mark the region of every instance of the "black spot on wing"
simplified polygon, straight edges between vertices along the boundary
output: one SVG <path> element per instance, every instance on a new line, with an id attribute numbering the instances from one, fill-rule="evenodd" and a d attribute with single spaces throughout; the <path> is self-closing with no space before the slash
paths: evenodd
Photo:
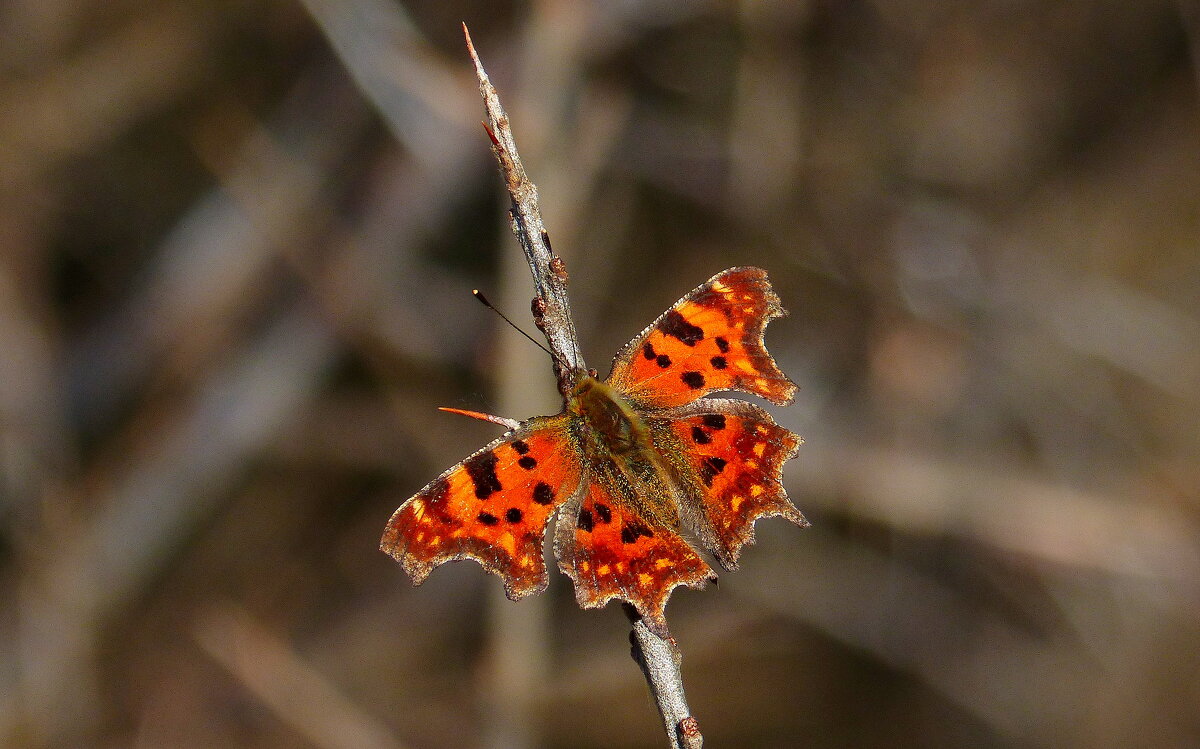
<path id="1" fill-rule="evenodd" d="M 676 338 L 688 346 L 694 346 L 704 338 L 703 330 L 687 321 L 677 310 L 672 309 L 666 313 L 657 325 L 658 329 L 666 335 Z"/>
<path id="2" fill-rule="evenodd" d="M 703 445 L 711 443 L 712 439 L 700 426 L 694 426 L 692 429 L 692 438 L 695 443 Z"/>
<path id="3" fill-rule="evenodd" d="M 528 453 L 530 449 L 527 443 L 521 440 L 517 440 L 511 443 L 511 447 L 520 455 L 524 455 Z"/>
<path id="4" fill-rule="evenodd" d="M 611 522 L 612 516 L 610 508 L 606 505 L 601 503 L 596 503 L 594 506 L 596 516 L 597 516 L 601 523 L 607 524 Z"/>
<path id="5" fill-rule="evenodd" d="M 578 517 L 577 526 L 580 530 L 590 533 L 593 530 L 594 524 L 593 516 L 591 511 L 587 509 L 582 509 Z"/>
<path id="6" fill-rule="evenodd" d="M 727 367 L 727 362 L 724 356 L 715 356 L 710 359 L 710 363 L 712 364 L 715 369 L 722 370 Z"/>
<path id="7" fill-rule="evenodd" d="M 534 502 L 540 505 L 550 505 L 554 500 L 555 496 L 553 488 L 545 482 L 538 482 L 534 488 L 532 497 Z"/>
<path id="8" fill-rule="evenodd" d="M 715 477 L 723 470 L 727 463 L 724 459 L 714 456 L 709 456 L 704 459 L 699 468 L 701 479 L 706 486 L 711 486 Z"/>
<path id="9" fill-rule="evenodd" d="M 717 430 L 723 430 L 726 426 L 726 417 L 722 414 L 707 414 L 702 417 L 702 422 L 706 427 Z"/>
<path id="10" fill-rule="evenodd" d="M 623 543 L 628 544 L 635 543 L 639 537 L 653 537 L 653 532 L 647 527 L 637 522 L 626 522 L 621 531 L 621 539 Z"/>
<path id="11" fill-rule="evenodd" d="M 507 510 L 505 514 L 505 519 L 510 523 L 519 523 L 523 517 L 522 511 L 519 508 L 513 507 Z"/>
<path id="12" fill-rule="evenodd" d="M 496 525 L 499 521 L 497 517 L 487 512 L 480 512 L 477 517 L 478 521 L 484 525 L 489 526 Z"/>
<path id="13" fill-rule="evenodd" d="M 498 459 L 494 451 L 490 450 L 472 457 L 463 464 L 475 488 L 475 496 L 480 499 L 486 499 L 493 493 L 500 491 L 502 487 L 496 473 L 496 467 Z"/>
<path id="14" fill-rule="evenodd" d="M 719 350 L 723 354 L 728 353 L 730 348 L 730 344 L 725 338 L 721 337 L 717 337 L 715 340 Z"/>
<path id="15" fill-rule="evenodd" d="M 526 470 L 531 470 L 537 466 L 537 460 L 531 456 L 525 455 L 518 460 L 518 465 Z"/>
<path id="16" fill-rule="evenodd" d="M 671 366 L 672 362 L 669 356 L 665 354 L 661 354 L 656 357 L 656 363 L 660 368 L 665 369 L 669 368 Z"/>
<path id="17" fill-rule="evenodd" d="M 705 384 L 705 379 L 702 373 L 694 371 L 689 371 L 682 374 L 681 378 L 685 385 L 694 390 L 703 388 Z"/>

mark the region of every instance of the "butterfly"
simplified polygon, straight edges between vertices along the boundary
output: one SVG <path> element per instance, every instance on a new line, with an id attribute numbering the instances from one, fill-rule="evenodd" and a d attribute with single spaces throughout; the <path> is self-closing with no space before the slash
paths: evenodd
<path id="1" fill-rule="evenodd" d="M 560 570 L 573 580 L 579 605 L 597 609 L 615 598 L 630 603 L 653 632 L 666 638 L 665 604 L 675 586 L 702 588 L 717 577 L 696 546 L 708 552 L 725 570 L 735 570 L 741 549 L 754 540 L 753 523 L 759 517 L 780 516 L 804 528 L 809 523 L 789 500 L 781 483 L 782 465 L 797 453 L 801 438 L 777 424 L 766 411 L 747 401 L 704 397 L 715 391 L 733 390 L 756 395 L 780 406 L 791 402 L 796 389 L 765 349 L 762 336 L 769 320 L 786 314 L 763 269 L 737 266 L 718 274 L 685 296 L 616 353 L 607 380 L 580 371 L 559 415 L 530 418 L 435 479 L 394 511 L 380 544 L 419 585 L 439 563 L 470 558 L 501 578 L 512 601 L 545 590 L 548 580 L 542 546 L 547 526 L 555 511 L 554 550 Z"/>

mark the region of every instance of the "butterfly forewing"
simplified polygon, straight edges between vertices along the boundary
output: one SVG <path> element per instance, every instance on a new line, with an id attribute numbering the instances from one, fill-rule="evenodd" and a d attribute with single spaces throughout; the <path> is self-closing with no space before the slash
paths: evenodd
<path id="1" fill-rule="evenodd" d="M 763 341 L 764 328 L 770 319 L 784 315 L 779 299 L 772 290 L 765 271 L 750 266 L 727 269 L 688 294 L 617 353 L 608 382 L 635 403 L 658 408 L 685 404 L 717 390 L 737 390 L 757 395 L 777 404 L 790 403 L 796 388 L 767 353 Z"/>
<path id="2" fill-rule="evenodd" d="M 582 478 L 577 454 L 566 437 L 567 416 L 533 418 L 452 468 L 400 506 L 387 525 L 380 548 L 398 560 L 417 585 L 424 580 L 433 568 L 446 561 L 468 558 L 478 561 L 485 569 L 503 578 L 508 597 L 516 599 L 545 589 L 547 581 L 542 543 L 548 516 L 575 492 Z"/>

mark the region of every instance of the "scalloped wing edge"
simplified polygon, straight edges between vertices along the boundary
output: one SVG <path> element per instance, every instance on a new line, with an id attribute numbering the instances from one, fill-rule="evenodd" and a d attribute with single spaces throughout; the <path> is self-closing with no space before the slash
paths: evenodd
<path id="1" fill-rule="evenodd" d="M 588 484 L 586 476 L 574 495 L 557 509 L 556 527 L 553 547 L 559 570 L 571 580 L 575 591 L 576 602 L 583 609 L 601 609 L 614 600 L 619 600 L 634 608 L 650 630 L 663 639 L 670 637 L 665 617 L 665 607 L 676 587 L 684 586 L 697 590 L 704 590 L 710 582 L 716 582 L 717 574 L 705 563 L 708 574 L 697 574 L 689 579 L 681 578 L 663 589 L 661 596 L 653 602 L 653 608 L 646 608 L 616 592 L 595 596 L 590 596 L 573 569 L 565 563 L 563 552 L 571 542 Z M 692 546 L 681 536 L 680 542 Z"/>
<path id="2" fill-rule="evenodd" d="M 504 444 L 527 436 L 538 429 L 546 428 L 546 421 L 562 418 L 561 414 L 554 417 L 536 417 L 521 423 L 519 428 L 508 432 L 449 468 L 400 505 L 390 517 L 379 545 L 380 550 L 392 557 L 409 576 L 414 587 L 421 585 L 437 567 L 447 562 L 462 561 L 475 561 L 487 572 L 501 578 L 507 599 L 515 601 L 546 591 L 549 580 L 544 558 L 540 573 L 533 585 L 518 585 L 521 581 L 509 577 L 499 563 L 490 561 L 482 554 L 474 555 L 465 550 L 437 554 L 427 562 L 407 554 L 407 545 L 394 525 L 395 521 L 408 506 L 435 488 L 440 482 L 444 482 L 467 462 Z M 582 474 L 579 486 L 572 490 L 572 496 L 584 486 Z M 551 521 L 549 516 L 542 532 L 543 546 L 546 530 Z M 557 512 L 569 499 L 552 512 Z"/>
<path id="3" fill-rule="evenodd" d="M 720 545 L 703 540 L 709 533 L 715 535 L 715 529 L 705 528 L 708 520 L 689 517 L 685 517 L 701 541 L 705 551 L 717 559 L 724 571 L 732 572 L 739 569 L 739 559 L 743 550 L 756 542 L 755 527 L 758 520 L 773 517 L 781 517 L 801 528 L 811 527 L 810 523 L 788 496 L 783 481 L 783 471 L 787 462 L 798 455 L 800 447 L 804 444 L 803 438 L 775 421 L 771 414 L 761 407 L 751 402 L 733 399 L 703 398 L 696 401 L 666 411 L 655 417 L 672 420 L 717 413 L 727 414 L 732 413 L 743 418 L 748 417 L 759 420 L 779 429 L 788 442 L 784 450 L 772 456 L 774 461 L 766 475 L 773 483 L 772 487 L 780 504 L 773 507 L 764 507 L 747 518 L 746 534 L 737 545 L 731 548 L 727 557 L 717 551 Z"/>
<path id="4" fill-rule="evenodd" d="M 770 282 L 767 271 L 754 266 L 734 266 L 716 274 L 681 297 L 619 349 L 612 359 L 608 381 L 612 377 L 611 373 L 622 359 L 635 356 L 644 338 L 661 324 L 678 307 L 717 283 L 724 283 L 723 279 L 731 275 L 748 274 L 764 287 L 765 312 L 757 320 L 755 325 L 747 329 L 742 339 L 754 341 L 755 349 L 751 353 L 766 379 L 783 384 L 781 396 L 776 397 L 739 388 L 723 388 L 709 392 L 743 392 L 761 397 L 775 405 L 786 406 L 793 402 L 798 386 L 781 370 L 767 350 L 765 343 L 765 330 L 771 320 L 786 317 L 788 313 Z"/>

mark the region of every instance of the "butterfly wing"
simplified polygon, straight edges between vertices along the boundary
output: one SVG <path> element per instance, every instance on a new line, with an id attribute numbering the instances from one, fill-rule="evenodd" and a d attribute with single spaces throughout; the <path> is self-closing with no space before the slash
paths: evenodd
<path id="1" fill-rule="evenodd" d="M 716 576 L 694 549 L 678 535 L 678 531 L 653 522 L 652 515 L 636 510 L 646 499 L 645 492 L 665 491 L 665 486 L 634 489 L 611 473 L 602 469 L 591 471 L 585 489 L 564 506 L 557 521 L 555 548 L 561 570 L 573 580 L 579 605 L 584 608 L 600 608 L 614 598 L 626 601 L 635 607 L 649 628 L 661 637 L 668 637 L 664 611 L 666 602 L 674 588 L 680 585 L 702 588 Z"/>
<path id="2" fill-rule="evenodd" d="M 697 534 L 702 545 L 727 569 L 736 569 L 741 548 L 754 540 L 753 523 L 760 517 L 781 516 L 802 527 L 809 524 L 788 498 L 781 481 L 783 464 L 797 453 L 802 439 L 776 423 L 766 411 L 748 402 L 724 399 L 705 399 L 668 412 L 670 417 L 651 419 L 650 426 L 657 448 L 664 454 L 674 456 L 674 472 L 686 498 L 678 504 L 685 523 Z"/>
<path id="3" fill-rule="evenodd" d="M 419 585 L 437 565 L 451 560 L 472 559 L 503 579 L 507 596 L 514 600 L 545 590 L 547 579 L 542 544 L 548 516 L 575 493 L 581 479 L 579 462 L 566 436 L 567 416 L 533 418 L 442 474 L 398 508 L 389 521 L 381 542 L 381 549 L 396 559 Z"/>
<path id="4" fill-rule="evenodd" d="M 608 382 L 636 404 L 658 408 L 682 405 L 716 390 L 737 390 L 754 394 L 780 405 L 790 402 L 797 387 L 782 373 L 764 347 L 763 332 L 769 320 L 785 314 L 764 270 L 751 267 L 734 267 L 715 276 L 685 296 L 617 353 Z"/>

